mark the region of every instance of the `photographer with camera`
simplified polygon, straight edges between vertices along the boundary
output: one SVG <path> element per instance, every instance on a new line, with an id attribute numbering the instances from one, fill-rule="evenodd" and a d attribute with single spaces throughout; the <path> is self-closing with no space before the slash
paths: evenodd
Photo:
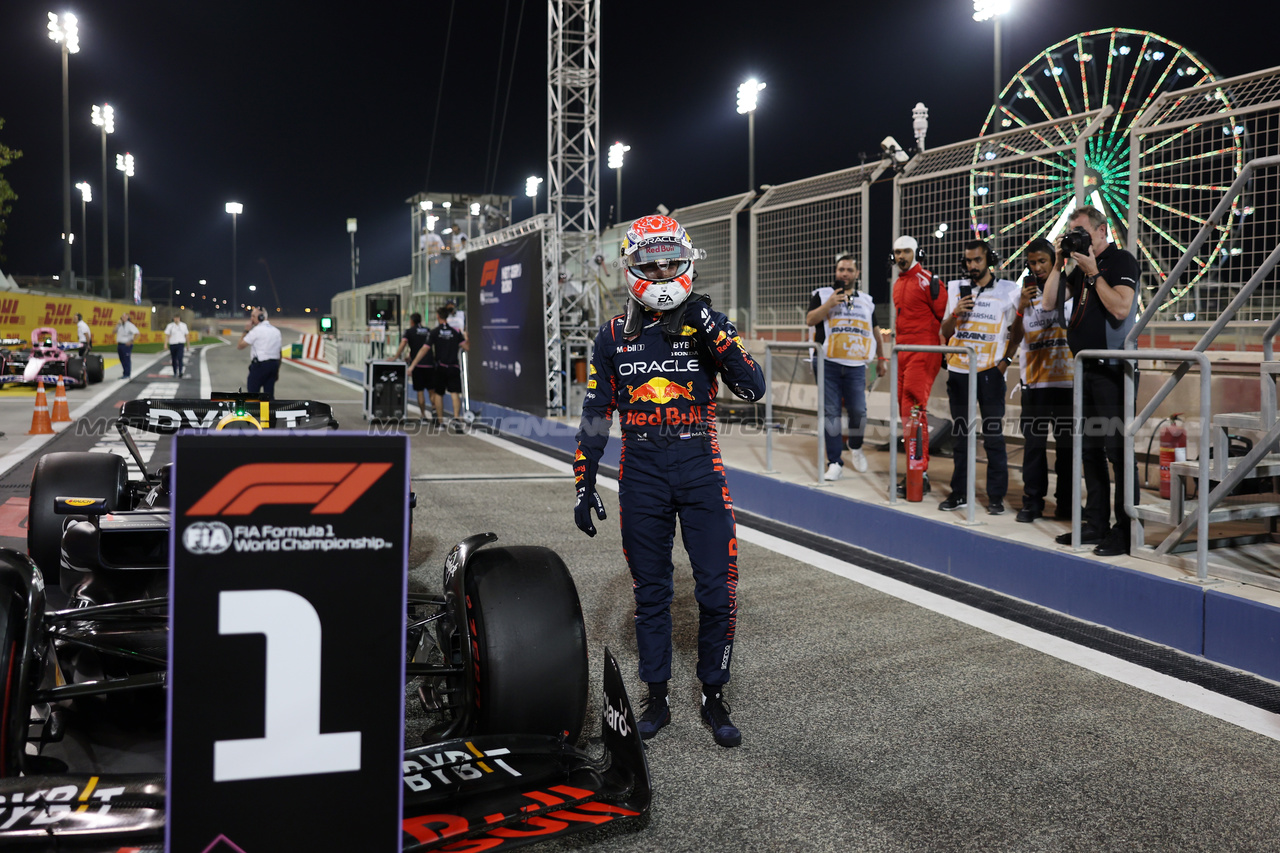
<path id="1" fill-rule="evenodd" d="M 842 473 L 841 398 L 848 414 L 851 462 L 855 472 L 864 472 L 869 468 L 862 448 L 866 410 L 866 365 L 876 352 L 873 323 L 874 305 L 872 298 L 858 288 L 858 266 L 850 253 L 837 256 L 834 285 L 813 290 L 805 323 L 813 328 L 812 341 L 823 345 L 824 399 L 824 424 L 828 465 L 823 478 L 829 481 L 838 480 Z"/>
<path id="2" fill-rule="evenodd" d="M 1062 307 L 1067 296 L 1075 299 L 1066 328 L 1072 355 L 1086 349 L 1120 349 L 1136 318 L 1139 271 L 1134 255 L 1108 242 L 1106 216 L 1094 206 L 1078 207 L 1068 218 L 1069 230 L 1060 240 L 1056 266 L 1045 281 L 1043 303 Z M 1124 491 L 1129 488 L 1137 501 L 1137 472 L 1123 470 L 1123 380 L 1126 363 L 1117 359 L 1091 359 L 1084 362 L 1083 380 L 1082 465 L 1086 496 L 1080 542 L 1095 545 L 1094 553 L 1100 556 L 1117 556 L 1129 553 L 1129 519 L 1124 507 Z M 1108 463 L 1114 468 L 1116 487 L 1112 501 Z M 1070 532 L 1057 537 L 1058 544 L 1071 544 Z M 1111 527 L 1109 501 L 1114 503 L 1115 525 Z M 1070 261 L 1074 269 L 1064 271 Z"/>
<path id="3" fill-rule="evenodd" d="M 1057 251 L 1047 239 L 1038 238 L 1030 243 L 1025 253 L 1027 274 L 1023 284 L 1019 308 L 1024 333 L 1019 350 L 1022 383 L 1020 427 L 1024 437 L 1023 470 L 1024 489 L 1022 507 L 1016 518 L 1017 522 L 1030 523 L 1044 514 L 1048 483 L 1047 449 L 1049 436 L 1054 437 L 1056 486 L 1054 518 L 1071 519 L 1071 461 L 1073 452 L 1071 426 L 1072 388 L 1072 366 L 1063 313 L 1044 301 L 1042 292 L 1043 284 L 1055 266 Z"/>
<path id="4" fill-rule="evenodd" d="M 1022 336 L 1021 317 L 1017 309 L 1021 290 L 1014 282 L 996 278 L 994 272 L 1000 260 L 984 239 L 965 243 L 963 259 L 967 278 L 949 282 L 947 314 L 940 327 L 948 346 L 972 346 L 977 364 L 977 401 L 981 418 L 981 433 L 987 460 L 988 514 L 999 515 L 1004 512 L 1003 500 L 1008 488 L 1007 452 L 1003 430 L 1006 388 L 1004 372 L 1011 365 Z M 967 354 L 949 354 L 947 358 L 947 389 L 951 416 L 955 424 L 954 463 L 950 496 L 939 504 L 939 510 L 950 511 L 967 507 L 967 432 L 976 426 L 968 421 L 969 362 Z"/>

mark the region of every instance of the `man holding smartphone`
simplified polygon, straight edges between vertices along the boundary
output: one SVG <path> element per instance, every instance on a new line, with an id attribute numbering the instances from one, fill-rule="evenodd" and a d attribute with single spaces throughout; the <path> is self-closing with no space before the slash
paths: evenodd
<path id="1" fill-rule="evenodd" d="M 1072 366 L 1063 311 L 1044 302 L 1041 288 L 1056 264 L 1056 249 L 1047 239 L 1039 238 L 1030 243 L 1025 253 L 1027 270 L 1019 305 L 1024 333 L 1019 349 L 1022 384 L 1020 426 L 1024 437 L 1023 476 L 1024 489 L 1022 507 L 1015 518 L 1017 522 L 1030 523 L 1044 514 L 1048 483 L 1047 449 L 1049 436 L 1054 437 L 1056 486 L 1055 519 L 1071 519 L 1072 397 Z"/>
<path id="2" fill-rule="evenodd" d="M 858 288 L 858 267 L 852 255 L 845 252 L 837 257 L 834 286 L 825 285 L 812 291 L 805 323 L 814 328 L 812 341 L 822 345 L 824 388 L 823 396 L 826 449 L 828 464 L 823 479 L 830 481 L 838 480 L 843 472 L 841 422 L 841 400 L 847 412 L 852 466 L 859 473 L 867 471 L 868 465 L 862 449 L 866 408 L 865 379 L 866 365 L 876 352 L 873 323 L 874 305 L 872 297 Z"/>
<path id="3" fill-rule="evenodd" d="M 995 278 L 994 271 L 998 258 L 984 239 L 965 243 L 963 259 L 967 278 L 949 282 L 947 314 L 940 327 L 948 346 L 972 346 L 977 364 L 977 400 L 980 411 L 983 444 L 987 457 L 988 514 L 999 515 L 1004 512 L 1003 500 L 1008 488 L 1007 454 L 1003 432 L 1006 387 L 1004 372 L 1011 364 L 1022 336 L 1021 318 L 1018 313 L 1019 289 L 1014 282 Z M 952 494 L 938 505 L 940 510 L 953 511 L 967 506 L 967 432 L 975 427 L 968 420 L 969 363 L 967 354 L 952 354 L 947 357 L 947 389 L 951 416 L 956 425 Z"/>

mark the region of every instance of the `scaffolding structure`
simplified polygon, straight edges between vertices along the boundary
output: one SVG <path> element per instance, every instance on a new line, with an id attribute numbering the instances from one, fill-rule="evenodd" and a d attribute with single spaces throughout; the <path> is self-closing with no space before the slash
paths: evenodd
<path id="1" fill-rule="evenodd" d="M 600 320 L 596 257 L 599 222 L 599 92 L 600 0 L 548 0 L 548 99 L 547 152 L 548 198 L 554 241 L 544 248 L 544 261 L 551 263 L 550 277 L 556 286 L 546 293 L 556 301 L 547 308 L 555 314 L 555 335 L 548 337 L 548 411 L 552 414 L 571 414 L 565 365 L 589 358 L 592 340 Z"/>

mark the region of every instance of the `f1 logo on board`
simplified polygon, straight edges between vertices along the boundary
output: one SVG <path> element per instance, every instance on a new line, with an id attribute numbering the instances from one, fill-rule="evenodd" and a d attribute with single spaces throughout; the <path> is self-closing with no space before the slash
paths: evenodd
<path id="1" fill-rule="evenodd" d="M 311 514 L 339 514 L 344 512 L 372 486 L 392 466 L 388 463 L 330 463 L 314 464 L 292 463 L 258 463 L 239 466 L 226 475 L 187 510 L 186 515 L 247 515 L 264 505 L 312 505 Z"/>
<path id="2" fill-rule="evenodd" d="M 499 259 L 495 259 L 486 261 L 482 269 L 480 287 L 484 287 L 496 283 L 498 276 L 500 263 Z"/>

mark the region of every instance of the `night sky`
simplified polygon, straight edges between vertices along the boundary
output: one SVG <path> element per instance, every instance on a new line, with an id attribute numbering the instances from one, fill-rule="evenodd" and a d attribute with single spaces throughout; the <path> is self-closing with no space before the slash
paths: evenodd
<path id="1" fill-rule="evenodd" d="M 359 218 L 360 285 L 409 273 L 409 197 L 420 191 L 516 194 L 516 219 L 529 215 L 524 177 L 545 174 L 547 6 L 539 0 L 484 0 L 334 5 L 295 3 L 5 0 L 0 5 L 0 141 L 25 153 L 4 172 L 18 195 L 2 240 L 0 270 L 17 276 L 57 274 L 61 266 L 61 51 L 46 35 L 48 11 L 71 11 L 79 17 L 81 52 L 70 57 L 71 181 L 89 180 L 95 196 L 88 209 L 89 273 L 101 274 L 101 141 L 89 120 L 92 103 L 115 107 L 117 132 L 108 139 L 111 264 L 123 263 L 123 176 L 114 169 L 115 153 L 132 152 L 138 171 L 129 183 L 130 259 L 148 276 L 172 277 L 185 289 L 206 278 L 210 296 L 231 296 L 231 200 L 245 204 L 238 222 L 238 284 L 242 301 L 251 282 L 265 292 L 267 261 L 286 311 L 328 307 L 329 296 L 350 286 L 348 217 Z M 930 147 L 975 137 L 991 104 L 993 25 L 973 22 L 971 0 L 899 0 L 883 4 L 719 2 L 643 3 L 603 0 L 601 148 L 620 138 L 632 146 L 623 172 L 625 216 L 717 198 L 747 190 L 747 120 L 735 111 L 736 87 L 750 75 L 767 82 L 756 117 L 756 182 L 777 184 L 858 164 L 860 151 L 874 159 L 885 134 L 911 145 L 911 109 L 918 100 L 930 107 Z M 1002 27 L 1005 78 L 1044 48 L 1079 31 L 1117 26 L 1148 29 L 1193 50 L 1223 77 L 1280 64 L 1280 49 L 1265 27 L 1247 25 L 1249 4 L 1016 0 Z M 614 174 L 601 163 L 601 221 L 614 201 Z M 514 73 L 496 173 L 492 162 L 515 48 Z M 888 194 L 882 187 L 872 196 L 883 215 L 872 233 L 887 240 Z M 80 229 L 79 193 L 73 189 L 73 232 Z"/>

